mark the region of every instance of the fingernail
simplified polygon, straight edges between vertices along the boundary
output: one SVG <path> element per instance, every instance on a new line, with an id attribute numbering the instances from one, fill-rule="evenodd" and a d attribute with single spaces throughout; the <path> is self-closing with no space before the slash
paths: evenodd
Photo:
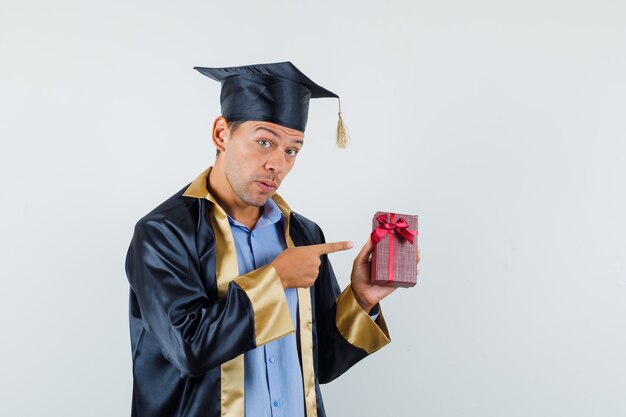
<path id="1" fill-rule="evenodd" d="M 347 243 L 348 248 L 352 248 L 354 247 L 354 243 L 350 241 L 348 242 Z"/>

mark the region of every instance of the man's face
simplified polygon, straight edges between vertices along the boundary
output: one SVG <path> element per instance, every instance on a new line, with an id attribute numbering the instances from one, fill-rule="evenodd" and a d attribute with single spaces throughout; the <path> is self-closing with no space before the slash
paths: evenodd
<path id="1" fill-rule="evenodd" d="M 262 207 L 278 188 L 283 180 L 292 169 L 297 155 L 303 145 L 304 133 L 269 122 L 257 121 L 248 121 L 241 124 L 234 130 L 228 131 L 228 140 L 224 143 L 225 148 L 218 158 L 223 158 L 225 175 L 232 189 L 238 198 L 250 206 Z"/>

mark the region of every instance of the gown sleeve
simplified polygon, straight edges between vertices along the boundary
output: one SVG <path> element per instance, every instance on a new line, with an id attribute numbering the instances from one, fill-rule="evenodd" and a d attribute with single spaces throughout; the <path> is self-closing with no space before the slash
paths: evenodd
<path id="1" fill-rule="evenodd" d="M 207 290 L 207 283 L 203 281 L 193 235 L 189 236 L 170 222 L 159 219 L 143 221 L 137 224 L 126 258 L 126 272 L 132 290 L 135 294 L 140 308 L 144 328 L 157 338 L 163 354 L 180 372 L 183 377 L 199 376 L 211 369 L 249 350 L 294 331 L 282 285 L 274 267 L 269 264 L 238 277 L 229 283 L 226 296 L 220 299 Z"/>
<path id="2" fill-rule="evenodd" d="M 390 342 L 390 337 L 381 309 L 375 320 L 359 306 L 352 291 L 350 284 L 341 291 L 329 260 L 324 254 L 321 258 L 320 274 L 315 285 L 315 317 L 317 324 L 318 355 L 319 355 L 318 371 L 319 383 L 325 383 L 330 382 L 366 356 L 380 349 Z M 326 242 L 320 229 L 321 243 Z"/>

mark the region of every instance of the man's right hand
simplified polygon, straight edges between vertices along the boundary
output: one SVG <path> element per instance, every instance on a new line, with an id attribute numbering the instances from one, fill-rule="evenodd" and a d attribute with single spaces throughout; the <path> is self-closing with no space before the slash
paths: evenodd
<path id="1" fill-rule="evenodd" d="M 320 256 L 326 254 L 353 248 L 353 243 L 348 241 L 312 245 L 288 248 L 278 255 L 271 263 L 276 270 L 282 282 L 283 288 L 309 288 L 314 284 L 319 272 L 319 268 L 321 264 Z"/>

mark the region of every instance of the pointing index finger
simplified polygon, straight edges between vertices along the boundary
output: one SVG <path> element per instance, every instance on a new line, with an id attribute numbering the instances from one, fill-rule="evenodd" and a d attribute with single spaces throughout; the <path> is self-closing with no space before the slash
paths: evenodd
<path id="1" fill-rule="evenodd" d="M 311 245 L 308 247 L 314 248 L 316 252 L 320 255 L 332 253 L 336 252 L 350 249 L 353 247 L 353 243 L 349 241 L 342 241 L 338 242 L 332 242 L 321 244 Z"/>

